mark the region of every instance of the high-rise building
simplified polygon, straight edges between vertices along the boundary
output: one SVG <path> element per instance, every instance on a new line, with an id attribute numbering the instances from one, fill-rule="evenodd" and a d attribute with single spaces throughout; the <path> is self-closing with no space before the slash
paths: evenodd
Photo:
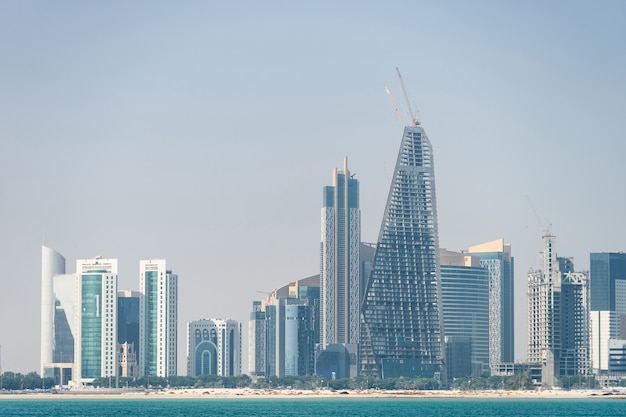
<path id="1" fill-rule="evenodd" d="M 248 363 L 250 376 L 255 377 L 265 377 L 267 356 L 266 347 L 266 314 L 262 306 L 261 301 L 253 301 L 252 310 L 250 314 L 249 327 L 248 350 L 249 358 Z"/>
<path id="2" fill-rule="evenodd" d="M 360 286 L 360 240 L 361 236 L 359 198 L 359 182 L 349 174 L 347 157 L 345 157 L 343 170 L 335 168 L 332 174 L 332 186 L 325 186 L 323 192 L 323 206 L 321 210 L 321 256 L 320 287 L 321 319 L 321 347 L 325 349 L 326 345 L 343 343 L 357 344 L 359 340 L 361 291 Z"/>
<path id="3" fill-rule="evenodd" d="M 360 360 L 362 374 L 384 377 L 415 376 L 433 376 L 442 369 L 442 334 L 439 254 L 434 165 L 432 147 L 423 128 L 417 123 L 405 127 L 388 197 L 373 262 L 365 290 L 361 312 L 362 316 Z"/>
<path id="4" fill-rule="evenodd" d="M 118 292 L 118 319 L 117 334 L 118 364 L 119 368 L 118 375 L 124 377 L 131 377 L 135 378 L 139 376 L 139 360 L 138 355 L 140 335 L 140 301 L 141 297 L 139 292 L 124 290 Z"/>
<path id="5" fill-rule="evenodd" d="M 139 367 L 141 375 L 166 377 L 177 374 L 177 326 L 178 312 L 177 308 L 178 290 L 178 276 L 173 274 L 171 270 L 166 269 L 166 261 L 162 259 L 140 261 L 140 291 L 141 295 L 140 312 L 141 316 L 140 323 L 140 334 Z"/>
<path id="6" fill-rule="evenodd" d="M 41 375 L 55 379 L 55 385 L 67 385 L 72 378 L 74 359 L 74 336 L 75 310 L 74 306 L 75 298 L 75 288 L 76 274 L 66 274 L 66 262 L 64 257 L 56 251 L 42 245 L 41 320 Z"/>
<path id="7" fill-rule="evenodd" d="M 481 266 L 487 269 L 489 273 L 489 361 L 492 364 L 515 362 L 514 352 L 514 259 L 511 254 L 511 244 L 505 244 L 503 239 L 498 239 L 493 241 L 469 247 L 468 254 L 478 258 Z"/>
<path id="8" fill-rule="evenodd" d="M 596 311 L 614 311 L 621 315 L 626 315 L 626 253 L 621 252 L 617 253 L 590 253 L 590 284 L 591 310 Z"/>
<path id="9" fill-rule="evenodd" d="M 471 376 L 478 377 L 489 375 L 489 274 L 488 270 L 480 265 L 480 259 L 467 254 L 440 249 L 442 307 L 444 332 L 446 339 L 456 344 L 463 340 L 469 341 L 469 353 L 471 368 Z M 456 377 L 463 377 L 467 375 L 453 373 L 458 371 L 466 372 L 464 367 L 448 367 L 448 379 Z M 450 364 L 449 359 L 446 355 L 446 364 Z M 456 348 L 447 351 L 455 351 Z"/>
<path id="10" fill-rule="evenodd" d="M 319 341 L 320 336 L 319 323 L 320 276 L 314 275 L 288 284 L 271 292 L 263 301 L 253 303 L 249 326 L 249 374 L 255 376 L 313 375 L 314 370 L 314 362 L 315 346 Z"/>
<path id="11" fill-rule="evenodd" d="M 609 371 L 609 340 L 620 339 L 626 336 L 621 334 L 620 330 L 626 323 L 626 253 L 615 252 L 611 253 L 590 253 L 590 270 L 589 281 L 590 289 L 591 323 L 590 331 L 592 366 L 594 373 L 601 374 Z"/>
<path id="12" fill-rule="evenodd" d="M 203 319 L 188 323 L 187 375 L 194 377 L 202 375 L 237 376 L 241 375 L 241 324 L 235 320 Z"/>
<path id="13" fill-rule="evenodd" d="M 590 370 L 589 315 L 589 303 L 588 280 L 585 273 L 574 271 L 572 259 L 557 257 L 555 236 L 547 232 L 544 238 L 544 249 L 541 255 L 541 269 L 528 271 L 528 362 L 542 364 L 542 383 L 547 386 L 553 386 L 557 379 L 565 375 L 587 374 Z"/>
<path id="14" fill-rule="evenodd" d="M 87 383 L 96 378 L 117 376 L 117 259 L 105 259 L 98 257 L 93 259 L 77 260 L 76 265 L 76 276 L 77 282 L 75 296 L 75 315 L 76 319 L 74 343 L 74 350 L 75 356 L 73 381 L 75 385 Z"/>

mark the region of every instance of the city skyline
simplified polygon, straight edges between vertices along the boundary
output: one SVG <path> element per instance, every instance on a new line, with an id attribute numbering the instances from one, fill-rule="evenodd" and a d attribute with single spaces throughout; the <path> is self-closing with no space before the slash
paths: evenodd
<path id="1" fill-rule="evenodd" d="M 511 243 L 515 257 L 516 359 L 526 358 L 526 272 L 537 265 L 541 231 L 552 222 L 562 255 L 574 256 L 578 270 L 589 270 L 589 253 L 625 251 L 626 224 L 623 220 L 626 141 L 620 124 L 626 97 L 626 6 L 621 2 L 524 3 L 450 2 L 439 4 L 333 5 L 327 2 L 314 6 L 269 4 L 238 9 L 235 5 L 96 5 L 13 3 L 0 5 L 0 49 L 6 58 L 0 68 L 0 106 L 6 119 L 0 126 L 0 259 L 5 270 L 0 297 L 0 316 L 19 318 L 0 322 L 1 369 L 27 372 L 38 369 L 39 334 L 23 334 L 24 326 L 39 327 L 39 295 L 31 292 L 40 282 L 39 250 L 42 242 L 72 259 L 87 259 L 98 254 L 118 258 L 119 289 L 136 289 L 136 260 L 163 256 L 182 278 L 179 297 L 187 306 L 180 311 L 179 324 L 203 317 L 229 317 L 246 324 L 250 303 L 259 293 L 319 271 L 319 191 L 337 160 L 347 154 L 361 186 L 362 241 L 375 242 L 402 128 L 382 89 L 387 83 L 401 108 L 406 108 L 393 68 L 400 67 L 420 110 L 437 155 L 437 192 L 440 245 L 453 251 L 500 237 Z M 184 372 L 180 341 L 185 338 L 179 326 L 178 373 Z M 525 196 L 530 196 L 540 214 L 538 222 Z"/>

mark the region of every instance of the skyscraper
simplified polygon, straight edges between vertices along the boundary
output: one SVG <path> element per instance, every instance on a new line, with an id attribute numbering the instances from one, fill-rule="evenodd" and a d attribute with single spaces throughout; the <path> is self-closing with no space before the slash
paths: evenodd
<path id="1" fill-rule="evenodd" d="M 237 376 L 241 374 L 241 324 L 235 320 L 205 319 L 188 322 L 187 376 L 196 377 L 202 375 Z"/>
<path id="2" fill-rule="evenodd" d="M 542 383 L 547 386 L 553 386 L 558 378 L 565 375 L 587 374 L 590 370 L 589 333 L 589 303 L 588 282 L 586 274 L 581 272 L 574 272 L 572 259 L 557 257 L 555 236 L 548 232 L 544 236 L 544 249 L 541 255 L 541 269 L 528 271 L 528 361 L 542 364 Z"/>
<path id="3" fill-rule="evenodd" d="M 604 373 L 609 371 L 609 349 L 610 339 L 626 339 L 626 334 L 619 334 L 626 323 L 626 253 L 617 253 L 590 253 L 590 273 L 589 280 L 590 288 L 591 322 L 591 345 L 592 367 L 596 373 Z"/>
<path id="4" fill-rule="evenodd" d="M 75 274 L 66 274 L 66 262 L 64 257 L 56 251 L 42 245 L 41 307 L 41 375 L 55 379 L 55 384 L 67 385 L 72 378 L 72 374 L 74 359 L 74 334 L 75 310 L 74 306 L 75 300 Z"/>
<path id="5" fill-rule="evenodd" d="M 621 315 L 626 315 L 626 278 L 626 253 L 621 252 L 617 253 L 590 253 L 590 278 L 591 310 L 598 311 L 614 311 Z"/>
<path id="6" fill-rule="evenodd" d="M 178 276 L 166 269 L 166 261 L 162 259 L 140 261 L 140 291 L 141 295 L 140 312 L 141 316 L 140 325 L 140 335 L 139 366 L 141 375 L 166 377 L 177 374 L 177 321 L 178 317 L 177 304 Z"/>
<path id="7" fill-rule="evenodd" d="M 361 337 L 361 373 L 383 377 L 420 376 L 433 377 L 434 373 L 441 370 L 442 356 L 442 336 L 438 230 L 437 224 L 434 165 L 432 147 L 423 128 L 416 122 L 411 126 L 405 126 L 389 193 L 375 253 L 363 299 Z"/>
<path id="8" fill-rule="evenodd" d="M 334 168 L 332 178 L 333 185 L 324 187 L 323 194 L 323 206 L 321 210 L 321 261 L 320 284 L 321 320 L 321 346 L 324 350 L 329 344 L 357 344 L 359 340 L 361 290 L 360 289 L 360 240 L 361 236 L 359 198 L 359 182 L 351 177 L 346 156 L 343 170 Z"/>
<path id="9" fill-rule="evenodd" d="M 471 376 L 478 377 L 489 375 L 489 348 L 490 344 L 489 323 L 490 300 L 489 295 L 489 271 L 480 265 L 480 259 L 467 254 L 442 250 L 440 251 L 441 269 L 441 284 L 443 323 L 447 343 L 457 344 L 459 340 L 469 340 L 469 356 L 471 363 L 471 373 L 468 375 L 451 373 L 452 367 L 448 366 L 448 379 Z M 453 351 L 456 349 L 450 349 L 446 351 Z"/>
<path id="10" fill-rule="evenodd" d="M 514 353 L 514 259 L 511 254 L 511 244 L 505 244 L 503 239 L 498 239 L 493 241 L 469 247 L 468 254 L 480 259 L 480 265 L 489 271 L 489 363 L 494 364 L 508 362 L 514 362 L 515 358 Z"/>
<path id="11" fill-rule="evenodd" d="M 74 384 L 89 382 L 95 378 L 117 376 L 117 259 L 104 259 L 97 257 L 89 260 L 76 260 L 76 311 L 75 341 Z"/>
<path id="12" fill-rule="evenodd" d="M 140 293 L 133 291 L 125 290 L 118 292 L 118 324 L 117 331 L 119 376 L 135 378 L 139 376 L 139 370 L 138 366 L 139 360 L 138 355 L 140 335 Z"/>

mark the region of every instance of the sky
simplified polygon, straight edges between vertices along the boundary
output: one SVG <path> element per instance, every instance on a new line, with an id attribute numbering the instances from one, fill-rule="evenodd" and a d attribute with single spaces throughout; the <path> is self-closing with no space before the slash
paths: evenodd
<path id="1" fill-rule="evenodd" d="M 626 251 L 626 135 L 623 126 L 626 104 L 626 1 L 373 1 L 319 2 L 264 1 L 104 2 L 7 0 L 0 2 L 0 266 L 0 339 L 3 371 L 39 371 L 41 244 L 52 247 L 67 258 L 68 272 L 75 272 L 75 260 L 100 256 L 119 259 L 119 289 L 139 290 L 139 259 L 162 258 L 179 277 L 179 373 L 185 374 L 186 322 L 203 318 L 231 318 L 243 322 L 244 374 L 247 370 L 247 324 L 251 302 L 292 281 L 319 273 L 320 212 L 323 186 L 330 185 L 332 169 L 348 157 L 350 170 L 360 182 L 363 241 L 376 242 L 403 128 L 384 90 L 388 86 L 402 111 L 409 118 L 395 67 L 399 67 L 413 107 L 417 108 L 434 150 L 440 247 L 455 251 L 502 237 L 511 244 L 515 262 L 515 357 L 525 360 L 527 338 L 526 273 L 537 267 L 543 231 L 551 226 L 559 256 L 574 257 L 576 270 L 588 270 L 590 252 Z"/>

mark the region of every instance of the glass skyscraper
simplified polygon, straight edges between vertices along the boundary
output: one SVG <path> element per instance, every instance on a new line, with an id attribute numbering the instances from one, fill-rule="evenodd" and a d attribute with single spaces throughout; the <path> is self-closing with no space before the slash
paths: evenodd
<path id="1" fill-rule="evenodd" d="M 178 317 L 177 302 L 178 276 L 166 269 L 166 261 L 162 259 L 140 261 L 140 291 L 141 295 L 140 312 L 141 316 L 140 325 L 140 335 L 139 366 L 141 375 L 166 377 L 177 374 L 177 321 Z"/>
<path id="2" fill-rule="evenodd" d="M 103 259 L 98 257 L 90 260 L 77 260 L 76 265 L 77 286 L 76 299 L 76 313 L 75 356 L 74 371 L 76 383 L 84 383 L 96 378 L 113 376 L 117 375 L 117 259 Z"/>
<path id="3" fill-rule="evenodd" d="M 126 377 L 139 377 L 139 372 L 138 364 L 139 360 L 138 354 L 140 335 L 140 293 L 133 291 L 125 290 L 118 292 L 118 327 L 117 331 L 119 376 Z"/>
<path id="4" fill-rule="evenodd" d="M 591 310 L 596 311 L 615 311 L 622 315 L 626 315 L 626 297 L 622 294 L 626 294 L 626 253 L 590 253 L 590 278 Z"/>
<path id="5" fill-rule="evenodd" d="M 323 194 L 323 206 L 321 212 L 321 257 L 320 262 L 321 348 L 325 349 L 327 345 L 342 343 L 357 344 L 359 340 L 361 291 L 360 286 L 360 245 L 361 233 L 359 201 L 359 182 L 351 177 L 346 156 L 343 171 L 335 168 L 332 177 L 333 185 L 324 187 Z"/>
<path id="6" fill-rule="evenodd" d="M 447 251 L 442 249 L 440 253 L 441 267 L 441 285 L 443 320 L 444 332 L 447 340 L 452 340 L 453 344 L 465 338 L 469 341 L 471 368 L 471 376 L 478 377 L 489 375 L 489 308 L 490 304 L 489 293 L 489 273 L 487 269 L 481 266 L 479 259 L 467 254 Z M 447 379 L 458 377 L 465 377 L 468 375 L 458 374 L 450 374 Z"/>
<path id="7" fill-rule="evenodd" d="M 383 377 L 418 376 L 432 377 L 441 370 L 442 358 L 442 334 L 438 231 L 437 224 L 434 165 L 432 147 L 423 128 L 418 123 L 405 127 L 389 193 L 372 266 L 364 293 L 362 308 L 361 349 L 361 373 Z"/>

